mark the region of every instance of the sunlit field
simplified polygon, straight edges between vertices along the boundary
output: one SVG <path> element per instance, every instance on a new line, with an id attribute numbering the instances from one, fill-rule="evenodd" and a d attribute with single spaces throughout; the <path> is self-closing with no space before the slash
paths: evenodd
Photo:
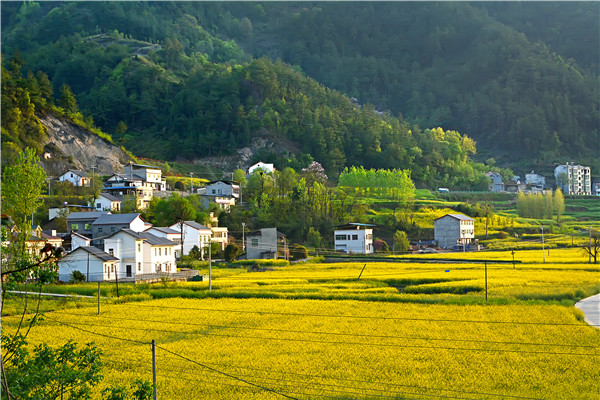
<path id="1" fill-rule="evenodd" d="M 599 389 L 600 331 L 585 324 L 576 309 L 558 306 L 522 305 L 477 306 L 406 304 L 380 302 L 262 299 L 165 299 L 145 302 L 105 305 L 99 317 L 95 307 L 76 308 L 47 313 L 43 322 L 33 328 L 29 337 L 32 344 L 44 342 L 59 345 L 70 339 L 82 344 L 93 340 L 103 351 L 105 384 L 122 383 L 139 378 L 151 380 L 151 339 L 156 341 L 159 399 L 235 399 L 242 398 L 273 399 L 285 396 L 302 399 L 338 398 L 345 399 L 402 398 L 417 399 L 448 398 L 475 399 L 522 398 L 555 399 L 596 399 Z M 6 332 L 15 328 L 15 319 L 6 318 L 3 328 Z"/>
<path id="2" fill-rule="evenodd" d="M 516 251 L 514 266 L 511 252 L 450 253 L 421 255 L 396 262 L 301 263 L 285 266 L 268 265 L 263 272 L 252 272 L 244 267 L 212 267 L 212 291 L 208 291 L 208 282 L 163 282 L 155 284 L 119 284 L 119 298 L 114 283 L 101 283 L 101 313 L 98 317 L 95 299 L 42 300 L 44 319 L 29 332 L 30 345 L 48 341 L 54 348 L 71 339 L 81 344 L 93 341 L 103 350 L 105 385 L 152 378 L 150 341 L 156 340 L 159 399 L 237 399 L 241 398 L 352 399 L 396 398 L 401 399 L 597 399 L 600 388 L 600 329 L 585 324 L 582 313 L 572 306 L 578 300 L 600 292 L 600 267 L 586 263 L 579 249 L 552 249 L 541 263 L 541 251 Z M 12 295 L 4 306 L 3 331 L 8 334 L 17 328 L 20 297 Z M 98 291 L 97 283 L 70 285 L 48 285 L 44 291 L 94 296 Z M 100 399 L 98 387 L 94 399 Z M 29 306 L 37 304 L 30 297 Z"/>
<path id="3" fill-rule="evenodd" d="M 579 249 L 553 249 L 544 253 L 547 263 L 542 263 L 542 250 L 516 251 L 514 265 L 511 252 L 479 252 L 431 254 L 414 256 L 392 262 L 365 261 L 341 263 L 302 263 L 285 266 L 272 266 L 261 272 L 251 272 L 243 267 L 230 268 L 212 267 L 212 292 L 208 291 L 209 282 L 165 282 L 157 284 L 119 284 L 120 301 L 145 300 L 171 297 L 194 298 L 248 298 L 350 300 L 432 303 L 473 304 L 539 301 L 573 305 L 576 301 L 600 292 L 600 266 L 581 262 L 585 259 Z M 44 288 L 48 292 L 77 294 L 94 296 L 97 292 L 97 284 L 79 284 L 75 285 L 51 285 Z M 114 282 L 101 284 L 102 296 L 116 298 L 116 286 Z M 202 269 L 201 274 L 208 274 L 208 269 Z"/>

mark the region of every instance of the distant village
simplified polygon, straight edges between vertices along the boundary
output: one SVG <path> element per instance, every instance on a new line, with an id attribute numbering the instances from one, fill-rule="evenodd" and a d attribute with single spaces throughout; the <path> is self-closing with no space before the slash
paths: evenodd
<path id="1" fill-rule="evenodd" d="M 556 183 L 556 187 L 561 189 L 562 193 L 568 195 L 583 195 L 587 196 L 596 195 L 600 195 L 600 181 L 592 182 L 591 168 L 587 166 L 577 165 L 566 163 L 567 164 L 557 166 L 554 171 L 554 178 Z M 515 193 L 519 192 L 528 193 L 542 193 L 550 188 L 546 183 L 546 178 L 532 171 L 526 175 L 523 181 L 520 176 L 513 176 L 509 183 L 505 183 L 506 179 L 500 174 L 493 172 L 489 172 L 485 175 L 490 179 L 489 191 L 493 192 L 502 192 Z"/>
<path id="2" fill-rule="evenodd" d="M 223 251 L 229 242 L 228 227 L 218 227 L 218 220 L 211 212 L 210 223 L 205 226 L 194 221 L 182 221 L 169 226 L 155 226 L 143 220 L 139 213 L 122 213 L 125 199 L 135 199 L 136 209 L 145 210 L 154 196 L 167 197 L 170 192 L 160 167 L 130 163 L 119 173 L 115 173 L 105 179 L 103 188 L 93 204 L 80 205 L 66 204 L 49 210 L 49 222 L 42 227 L 36 225 L 28 246 L 34 252 L 49 243 L 56 248 L 63 247 L 67 254 L 59 260 L 59 281 L 70 281 L 75 270 L 89 281 L 155 281 L 165 275 L 175 279 L 191 279 L 198 271 L 177 270 L 177 260 L 194 252 L 202 259 L 210 258 L 209 250 L 211 243 L 216 243 Z M 448 214 L 434 220 L 434 241 L 420 242 L 415 248 L 426 252 L 431 244 L 438 248 L 457 251 L 478 250 L 479 246 L 475 238 L 475 219 L 461 214 Z M 242 236 L 243 259 L 266 259 L 289 258 L 289 252 L 285 235 L 274 228 L 264 228 Z M 370 254 L 374 252 L 373 225 L 349 222 L 336 227 L 334 234 L 334 251 L 350 254 Z M 600 195 L 600 182 L 592 183 L 590 167 L 566 163 L 556 167 L 554 174 L 556 186 L 568 195 Z M 242 200 L 240 183 L 229 180 L 216 180 L 198 188 L 190 187 L 190 192 L 197 195 L 205 206 L 213 202 L 225 213 Z M 520 176 L 514 176 L 507 184 L 500 174 L 489 172 L 490 192 L 527 193 L 542 193 L 549 189 L 545 177 L 530 171 L 522 182 Z M 78 187 L 89 186 L 92 181 L 88 174 L 77 170 L 68 170 L 56 180 Z M 247 169 L 248 176 L 258 171 L 268 173 L 274 171 L 274 165 L 260 162 Z M 66 215 L 66 232 L 58 232 L 57 218 Z"/>

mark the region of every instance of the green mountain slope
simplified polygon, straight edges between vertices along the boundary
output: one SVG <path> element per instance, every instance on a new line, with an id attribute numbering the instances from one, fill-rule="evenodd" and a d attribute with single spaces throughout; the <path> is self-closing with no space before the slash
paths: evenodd
<path id="1" fill-rule="evenodd" d="M 419 128 L 440 126 L 476 137 L 483 157 L 499 157 L 504 164 L 520 160 L 532 167 L 572 158 L 582 162 L 598 163 L 598 76 L 492 17 L 493 12 L 465 3 L 138 3 L 49 3 L 3 4 L 3 53 L 19 49 L 33 70 L 45 70 L 55 87 L 68 83 L 78 97 L 81 108 L 120 143 L 139 154 L 170 159 L 231 152 L 236 147 L 246 145 L 255 134 L 295 140 L 301 152 L 310 154 L 334 173 L 346 165 L 412 168 L 420 181 L 445 179 L 444 163 L 458 169 L 466 160 L 448 162 L 447 157 L 469 153 L 463 144 L 460 151 L 429 150 L 427 142 L 441 142 L 439 136 Z M 361 107 L 281 63 L 251 59 L 250 54 L 279 56 L 316 80 L 372 106 Z M 374 109 L 391 110 L 391 114 L 381 115 Z M 409 122 L 393 117 L 401 113 Z"/>
<path id="2" fill-rule="evenodd" d="M 531 163 L 542 165 L 570 157 L 597 163 L 598 145 L 598 78 L 597 63 L 599 44 L 598 28 L 600 16 L 598 3 L 571 3 L 532 5 L 484 3 L 476 7 L 466 3 L 374 3 L 370 2 L 342 3 L 326 3 L 280 4 L 264 3 L 266 18 L 251 19 L 254 29 L 254 38 L 235 38 L 258 54 L 272 54 L 300 67 L 309 75 L 326 85 L 395 113 L 399 112 L 408 120 L 423 126 L 440 126 L 461 131 L 477 139 L 485 155 L 503 154 L 505 161 L 513 162 L 525 158 Z M 242 5 L 224 5 L 239 17 L 247 14 Z M 265 37 L 278 38 L 268 42 Z"/>

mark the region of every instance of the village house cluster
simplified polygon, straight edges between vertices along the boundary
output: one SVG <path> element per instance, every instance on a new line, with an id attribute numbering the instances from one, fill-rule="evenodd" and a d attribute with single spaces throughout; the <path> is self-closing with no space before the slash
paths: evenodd
<path id="1" fill-rule="evenodd" d="M 122 213 L 125 200 L 135 199 L 137 209 L 145 210 L 154 196 L 166 197 L 169 193 L 168 186 L 159 167 L 131 163 L 123 167 L 123 172 L 111 174 L 105 181 L 98 197 L 92 205 L 65 205 L 49 209 L 49 221 L 44 230 L 37 225 L 27 245 L 32 252 L 38 251 L 48 242 L 57 248 L 62 247 L 68 252 L 59 261 L 59 281 L 69 281 L 76 270 L 88 281 L 107 281 L 122 280 L 129 281 L 154 280 L 167 274 L 171 277 L 189 278 L 195 271 L 177 272 L 177 261 L 183 255 L 188 256 L 194 249 L 198 250 L 202 259 L 206 257 L 210 243 L 216 243 L 223 251 L 229 242 L 228 228 L 218 226 L 217 218 L 211 214 L 210 223 L 206 226 L 194 221 L 186 221 L 163 227 L 153 225 L 143 220 L 140 213 Z M 249 233 L 243 245 L 247 258 L 288 258 L 289 254 L 284 236 L 274 228 L 266 228 Z M 228 180 L 217 180 L 193 191 L 205 206 L 215 202 L 222 210 L 227 211 L 243 198 L 239 183 Z M 79 170 L 69 170 L 56 179 L 62 182 L 68 182 L 77 187 L 93 185 L 92 177 Z M 248 169 L 250 174 L 258 170 L 271 172 L 275 169 L 272 164 L 258 163 Z M 57 232 L 57 217 L 66 216 L 66 232 Z"/>
<path id="2" fill-rule="evenodd" d="M 600 181 L 592 181 L 591 169 L 589 166 L 575 165 L 573 162 L 557 166 L 554 170 L 555 187 L 560 188 L 564 194 L 573 195 L 596 195 L 600 196 Z M 494 172 L 488 172 L 486 175 L 490 180 L 489 190 L 493 192 L 504 192 L 515 193 L 519 192 L 530 193 L 542 193 L 552 188 L 547 183 L 545 177 L 538 174 L 533 170 L 529 173 L 525 174 L 525 178 L 523 181 L 520 176 L 513 176 L 508 183 L 501 174 Z"/>

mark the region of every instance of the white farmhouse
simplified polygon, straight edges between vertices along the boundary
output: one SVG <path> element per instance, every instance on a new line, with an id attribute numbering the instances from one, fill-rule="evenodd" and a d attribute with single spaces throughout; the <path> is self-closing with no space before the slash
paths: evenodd
<path id="1" fill-rule="evenodd" d="M 212 234 L 211 229 L 194 221 L 183 221 L 183 254 L 188 255 L 191 249 L 196 246 L 201 250 L 208 247 L 211 240 Z M 177 223 L 168 227 L 178 232 L 181 232 L 181 223 Z M 179 255 L 180 248 L 179 244 L 176 249 Z"/>
<path id="2" fill-rule="evenodd" d="M 434 240 L 438 242 L 438 246 L 442 248 L 452 247 L 457 244 L 468 245 L 474 240 L 474 224 L 475 220 L 473 218 L 460 214 L 448 214 L 434 220 Z"/>
<path id="3" fill-rule="evenodd" d="M 337 226 L 334 232 L 334 242 L 336 251 L 342 251 L 349 253 L 370 254 L 374 252 L 373 239 L 373 228 L 376 225 L 356 223 L 349 223 L 347 224 Z"/>
<path id="4" fill-rule="evenodd" d="M 104 250 L 109 254 L 116 256 L 119 260 L 116 267 L 119 275 L 119 279 L 132 278 L 137 274 L 153 273 L 162 272 L 172 273 L 176 272 L 175 249 L 176 243 L 164 238 L 159 237 L 146 232 L 136 232 L 130 229 L 122 229 L 109 237 L 104 239 Z"/>
<path id="5" fill-rule="evenodd" d="M 69 170 L 63 174 L 57 179 L 62 182 L 69 182 L 76 186 L 89 186 L 90 182 L 90 178 L 86 176 L 84 172 L 77 170 Z"/>
<path id="6" fill-rule="evenodd" d="M 118 258 L 92 246 L 81 246 L 64 256 L 57 262 L 59 267 L 59 280 L 63 282 L 68 282 L 72 276 L 73 271 L 78 271 L 83 274 L 88 282 L 99 282 L 113 280 L 115 279 L 115 269 L 118 262 Z"/>
<path id="7" fill-rule="evenodd" d="M 232 181 L 223 180 L 219 180 L 207 183 L 202 194 L 213 196 L 229 196 L 234 198 L 239 199 L 240 195 L 240 186 L 238 182 Z"/>
<path id="8" fill-rule="evenodd" d="M 98 198 L 93 205 L 97 211 L 120 211 L 122 202 L 122 198 L 120 198 L 108 193 L 100 193 Z"/>
<path id="9" fill-rule="evenodd" d="M 264 163 L 261 161 L 253 165 L 248 168 L 248 175 L 252 175 L 255 171 L 259 169 L 267 173 L 273 173 L 275 169 L 274 164 L 270 163 Z"/>

